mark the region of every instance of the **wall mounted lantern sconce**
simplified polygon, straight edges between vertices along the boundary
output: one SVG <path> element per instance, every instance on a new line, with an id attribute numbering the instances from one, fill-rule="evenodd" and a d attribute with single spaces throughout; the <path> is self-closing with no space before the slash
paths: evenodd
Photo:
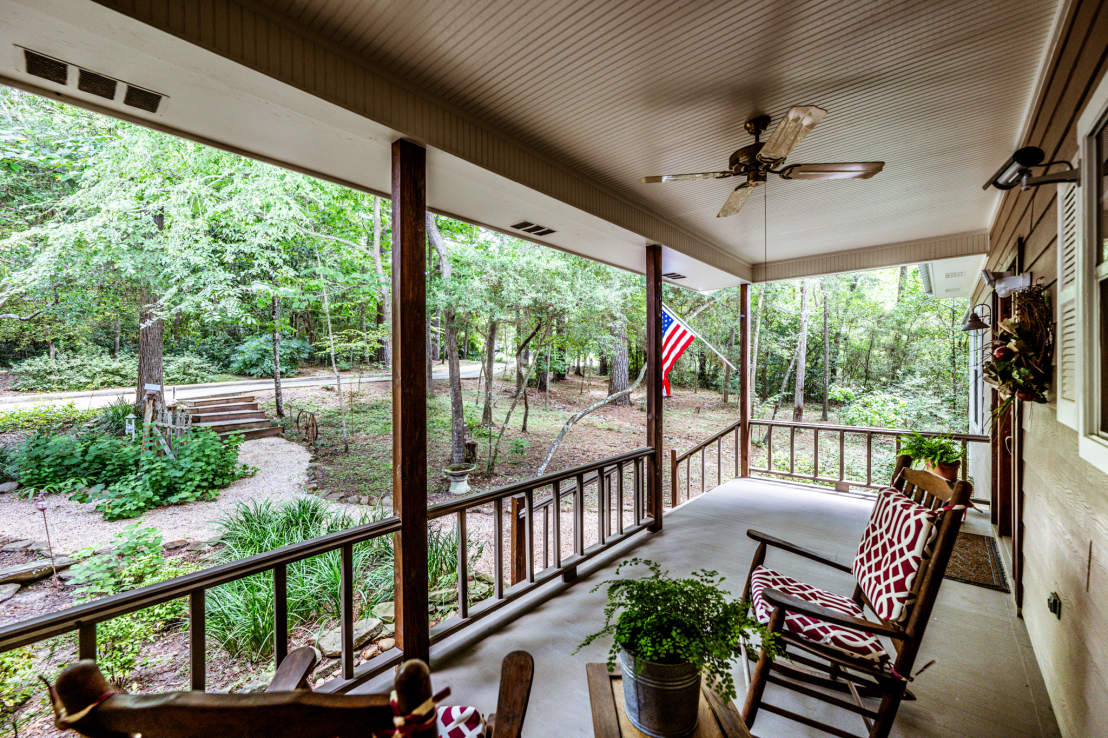
<path id="1" fill-rule="evenodd" d="M 963 322 L 962 326 L 962 330 L 966 332 L 974 332 L 989 329 L 991 325 L 981 316 L 982 312 L 986 318 L 991 317 L 991 308 L 984 302 L 974 306 L 973 310 Z"/>
<path id="2" fill-rule="evenodd" d="M 1003 190 L 1009 190 L 1020 184 L 1022 190 L 1026 190 L 1046 184 L 1055 184 L 1065 182 L 1079 182 L 1080 172 L 1079 168 L 1074 168 L 1070 162 L 1063 160 L 1054 161 L 1044 164 L 1045 152 L 1038 147 L 1030 146 L 1017 150 L 983 186 L 984 191 L 992 187 Z M 1070 169 L 1046 175 L 1045 170 L 1054 165 L 1062 163 L 1066 164 Z M 1044 167 L 1044 174 L 1034 177 L 1032 170 L 1037 167 Z"/>
<path id="3" fill-rule="evenodd" d="M 1000 298 L 1009 296 L 1012 292 L 1030 286 L 1032 276 L 1030 272 L 1018 274 L 1014 271 L 997 272 L 985 269 L 981 273 L 982 280 L 992 288 Z"/>

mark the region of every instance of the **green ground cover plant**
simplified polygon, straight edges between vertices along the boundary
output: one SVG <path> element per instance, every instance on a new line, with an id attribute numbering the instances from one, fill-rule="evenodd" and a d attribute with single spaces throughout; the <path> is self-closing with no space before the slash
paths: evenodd
<path id="1" fill-rule="evenodd" d="M 11 372 L 15 379 L 15 389 L 27 392 L 89 391 L 106 388 L 134 386 L 138 362 L 135 355 L 121 353 L 115 358 L 103 352 L 90 349 L 79 353 L 58 353 L 53 360 L 45 355 L 23 360 L 12 367 Z M 225 378 L 216 366 L 204 357 L 191 354 L 164 357 L 164 383 L 169 384 L 191 384 L 215 381 Z"/>
<path id="2" fill-rule="evenodd" d="M 212 430 L 193 433 L 178 443 L 174 458 L 152 449 L 142 450 L 138 444 L 129 440 L 94 435 L 66 436 L 34 435 L 21 446 L 15 458 L 13 471 L 29 490 L 64 491 L 73 493 L 72 499 L 81 502 L 97 501 L 96 509 L 109 520 L 131 518 L 156 507 L 184 502 L 214 498 L 218 491 L 235 480 L 253 473 L 254 469 L 238 463 L 237 456 L 242 436 L 234 436 L 222 442 Z"/>
<path id="3" fill-rule="evenodd" d="M 55 432 L 75 426 L 93 419 L 99 414 L 98 410 L 82 410 L 73 402 L 62 405 L 44 405 L 27 408 L 17 408 L 0 412 L 0 433 L 23 432 Z"/>
<path id="4" fill-rule="evenodd" d="M 277 505 L 269 501 L 241 503 L 220 521 L 220 547 L 215 555 L 217 562 L 228 562 L 378 520 L 388 513 L 382 509 L 371 509 L 359 515 L 341 511 L 313 496 Z M 260 574 L 231 582 L 208 591 L 208 632 L 210 637 L 233 656 L 257 660 L 273 651 L 273 579 L 269 574 Z M 340 555 L 337 550 L 288 565 L 287 576 L 289 628 L 316 627 L 340 616 Z M 375 603 L 392 599 L 394 570 L 392 536 L 383 536 L 354 546 L 354 572 L 356 611 L 367 612 Z M 430 589 L 453 586 L 457 580 L 457 530 L 443 531 L 429 530 L 428 570 Z M 481 555 L 480 546 L 471 542 L 468 547 L 471 563 Z"/>

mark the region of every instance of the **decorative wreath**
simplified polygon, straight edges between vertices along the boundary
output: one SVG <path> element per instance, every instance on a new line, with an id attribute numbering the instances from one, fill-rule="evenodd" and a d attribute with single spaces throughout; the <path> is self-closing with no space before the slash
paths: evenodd
<path id="1" fill-rule="evenodd" d="M 1046 402 L 1052 379 L 1054 344 L 1054 322 L 1045 291 L 1040 283 L 1015 292 L 1013 317 L 997 323 L 994 329 L 991 357 L 983 365 L 984 380 L 997 387 L 1002 400 L 997 409 L 998 415 L 1006 410 L 1014 399 L 1042 404 Z"/>

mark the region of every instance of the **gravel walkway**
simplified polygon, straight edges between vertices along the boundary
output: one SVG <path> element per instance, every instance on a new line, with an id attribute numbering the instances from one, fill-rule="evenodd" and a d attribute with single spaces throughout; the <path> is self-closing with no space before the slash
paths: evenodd
<path id="1" fill-rule="evenodd" d="M 96 511 L 94 503 L 76 503 L 58 495 L 50 496 L 49 520 L 51 537 L 58 553 L 72 553 L 82 548 L 111 540 L 115 533 L 137 521 L 144 527 L 153 526 L 160 530 L 165 541 L 180 539 L 209 540 L 217 534 L 215 522 L 238 502 L 267 499 L 278 502 L 302 497 L 310 455 L 306 448 L 281 438 L 264 438 L 245 442 L 240 446 L 239 461 L 260 469 L 254 476 L 238 480 L 221 492 L 216 500 L 189 503 L 155 509 L 136 519 L 108 522 Z M 25 539 L 44 540 L 42 515 L 33 508 L 28 500 L 15 493 L 0 494 L 0 540 Z"/>

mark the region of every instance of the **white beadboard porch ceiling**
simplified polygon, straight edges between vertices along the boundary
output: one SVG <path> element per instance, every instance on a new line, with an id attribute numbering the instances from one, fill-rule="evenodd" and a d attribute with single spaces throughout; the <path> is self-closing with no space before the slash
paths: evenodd
<path id="1" fill-rule="evenodd" d="M 462 109 L 748 263 L 776 262 L 980 231 L 987 228 L 1000 194 L 980 187 L 1019 144 L 1021 129 L 1058 6 L 1053 0 L 943 0 L 889 2 L 885 0 L 780 0 L 776 2 L 734 2 L 730 0 L 460 0 L 456 2 L 367 2 L 363 0 L 259 0 L 264 5 Z M 757 113 L 768 113 L 776 121 L 793 104 L 814 104 L 829 110 L 827 117 L 792 154 L 791 163 L 885 160 L 885 171 L 870 180 L 815 182 L 770 180 L 734 218 L 718 219 L 714 216 L 737 181 L 726 180 L 644 185 L 637 180 L 644 175 L 725 169 L 730 152 L 752 141 L 742 124 Z"/>

